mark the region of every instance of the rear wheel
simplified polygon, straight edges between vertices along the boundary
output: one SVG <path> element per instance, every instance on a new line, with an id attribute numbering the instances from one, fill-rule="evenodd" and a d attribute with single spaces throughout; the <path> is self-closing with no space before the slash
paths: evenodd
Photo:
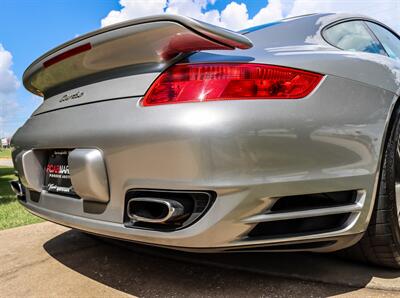
<path id="1" fill-rule="evenodd" d="M 354 246 L 344 251 L 345 254 L 356 259 L 375 264 L 393 268 L 400 268 L 400 172 L 400 119 L 398 113 L 390 131 L 383 158 L 383 162 L 378 189 L 372 216 L 367 230 L 362 239 Z"/>

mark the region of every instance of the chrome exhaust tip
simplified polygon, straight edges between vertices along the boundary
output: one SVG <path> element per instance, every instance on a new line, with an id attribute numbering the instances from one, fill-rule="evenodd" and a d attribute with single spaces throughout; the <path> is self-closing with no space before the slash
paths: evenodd
<path id="1" fill-rule="evenodd" d="M 185 210 L 183 205 L 179 202 L 171 199 L 154 198 L 146 197 L 139 197 L 130 199 L 127 204 L 127 214 L 129 218 L 133 221 L 152 223 L 162 223 L 171 222 L 177 219 L 185 214 Z"/>
<path id="2" fill-rule="evenodd" d="M 23 187 L 21 183 L 17 180 L 14 180 L 10 182 L 10 186 L 13 192 L 19 197 L 23 197 L 25 195 Z"/>

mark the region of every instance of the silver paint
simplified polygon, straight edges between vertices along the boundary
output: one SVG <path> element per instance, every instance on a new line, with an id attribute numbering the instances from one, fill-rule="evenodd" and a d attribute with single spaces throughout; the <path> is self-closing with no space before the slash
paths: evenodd
<path id="1" fill-rule="evenodd" d="M 115 69 L 132 64 L 160 66 L 166 63 L 180 52 L 175 50 L 183 40 L 189 44 L 188 51 L 193 51 L 192 45 L 198 46 L 198 50 L 209 49 L 232 49 L 237 48 L 246 49 L 252 46 L 251 40 L 240 34 L 186 17 L 173 15 L 158 15 L 120 23 L 89 33 L 74 39 L 48 52 L 33 62 L 24 73 L 23 78 L 24 86 L 33 93 L 43 96 L 50 88 L 65 82 L 101 71 Z M 89 44 L 91 47 L 90 51 L 79 53 L 68 59 L 71 63 L 64 61 L 46 67 L 45 63 L 58 56 L 68 51 Z"/>
<path id="2" fill-rule="evenodd" d="M 40 203 L 35 203 L 28 197 L 25 206 L 34 213 L 65 225 L 108 236 L 184 249 L 214 249 L 295 243 L 307 241 L 336 240 L 336 244 L 317 250 L 331 251 L 354 244 L 362 235 L 368 225 L 375 197 L 384 141 L 392 111 L 398 97 L 400 84 L 398 77 L 399 63 L 391 58 L 377 55 L 341 51 L 326 43 L 318 34 L 330 23 L 358 16 L 338 15 L 313 15 L 288 21 L 246 35 L 254 44 L 253 49 L 228 51 L 203 51 L 182 59 L 180 63 L 222 62 L 265 63 L 298 68 L 321 73 L 326 75 L 315 91 L 307 97 L 299 100 L 239 100 L 142 107 L 140 103 L 142 96 L 159 72 L 140 74 L 88 84 L 77 89 L 85 93 L 78 105 L 62 105 L 57 101 L 64 93 L 47 99 L 31 118 L 17 131 L 12 140 L 14 161 L 18 161 L 19 153 L 33 149 L 62 148 L 91 148 L 101 150 L 107 169 L 110 193 L 110 200 L 101 214 L 84 212 L 83 201 L 41 191 Z M 245 235 L 255 224 L 253 219 L 272 206 L 276 199 L 282 196 L 357 189 L 363 196 L 356 204 L 348 207 L 352 214 L 341 230 L 301 236 L 254 240 L 246 239 Z M 125 192 L 133 188 L 188 190 L 211 190 L 217 193 L 217 199 L 206 215 L 193 225 L 181 230 L 168 233 L 127 228 L 123 224 L 123 212 Z M 21 164 L 16 162 L 17 171 L 22 171 Z M 343 212 L 342 208 L 326 212 Z M 78 90 L 65 91 L 68 95 Z"/>
<path id="3" fill-rule="evenodd" d="M 44 166 L 45 159 L 43 155 L 39 153 L 39 154 L 33 150 L 22 151 L 19 156 L 19 160 L 16 163 L 16 168 L 20 170 L 18 172 L 21 180 L 25 187 L 40 192 L 44 184 L 44 180 L 45 174 L 43 164 Z"/>
<path id="4" fill-rule="evenodd" d="M 71 178 L 71 182 L 75 192 L 84 200 L 89 201 L 94 201 L 103 203 L 107 203 L 109 200 L 109 190 L 107 173 L 102 154 L 98 149 L 75 149 L 70 152 L 68 158 L 68 162 Z"/>

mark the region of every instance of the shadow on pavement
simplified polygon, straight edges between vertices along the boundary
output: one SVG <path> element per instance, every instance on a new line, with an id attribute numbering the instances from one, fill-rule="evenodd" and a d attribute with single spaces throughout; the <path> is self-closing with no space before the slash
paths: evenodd
<path id="1" fill-rule="evenodd" d="M 283 296 L 328 296 L 353 292 L 359 288 L 367 287 L 389 290 L 400 290 L 400 272 L 350 263 L 330 255 L 290 253 L 264 253 L 202 254 L 187 253 L 118 241 L 106 242 L 74 230 L 70 230 L 46 242 L 43 247 L 51 256 L 67 267 L 105 285 L 126 293 L 139 296 L 233 296 L 237 297 L 270 295 Z"/>

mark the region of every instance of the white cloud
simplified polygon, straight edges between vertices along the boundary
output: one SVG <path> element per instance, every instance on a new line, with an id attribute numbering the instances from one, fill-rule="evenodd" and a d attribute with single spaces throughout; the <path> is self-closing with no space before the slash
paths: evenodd
<path id="1" fill-rule="evenodd" d="M 101 22 L 102 27 L 127 20 L 150 15 L 166 13 L 173 14 L 179 14 L 195 18 L 199 20 L 207 22 L 234 30 L 242 29 L 261 24 L 270 22 L 282 18 L 282 11 L 281 0 L 276 0 L 264 1 L 265 5 L 253 18 L 249 18 L 247 6 L 243 3 L 239 4 L 233 0 L 220 12 L 216 9 L 205 11 L 208 3 L 214 4 L 216 0 L 127 0 L 120 0 L 121 10 L 112 10 Z"/>
<path id="2" fill-rule="evenodd" d="M 292 7 L 289 13 L 289 16 L 293 16 L 310 13 L 321 12 L 337 12 L 354 13 L 366 15 L 376 19 L 386 24 L 400 33 L 400 24 L 398 21 L 398 16 L 400 13 L 400 0 L 317 0 L 294 0 Z"/>
<path id="3" fill-rule="evenodd" d="M 4 48 L 0 42 L 0 137 L 5 136 L 9 136 L 12 132 L 12 127 L 11 123 L 16 116 L 16 112 L 18 108 L 18 104 L 16 100 L 16 95 L 15 93 L 20 84 L 12 70 L 12 56 L 10 52 L 4 49 Z"/>
<path id="4" fill-rule="evenodd" d="M 246 4 L 243 3 L 239 4 L 235 3 L 237 2 L 230 2 L 226 7 L 221 13 L 220 19 L 223 26 L 228 28 L 235 29 L 238 27 L 243 25 L 243 20 L 246 24 L 249 20 L 248 19 L 248 12 Z"/>
<path id="5" fill-rule="evenodd" d="M 281 0 L 270 0 L 267 6 L 261 9 L 260 10 L 254 17 L 251 21 L 253 22 L 252 26 L 263 24 L 273 21 L 281 19 L 284 17 L 283 12 L 283 5 Z"/>
<path id="6" fill-rule="evenodd" d="M 12 56 L 10 52 L 4 49 L 4 48 L 0 42 L 0 95 L 1 93 L 5 94 L 14 92 L 19 87 L 19 83 L 15 75 L 11 69 L 12 63 Z"/>
<path id="7" fill-rule="evenodd" d="M 210 10 L 206 12 L 203 12 L 207 4 L 211 2 L 207 0 L 196 0 L 192 1 L 176 0 L 169 0 L 166 6 L 166 13 L 173 14 L 179 14 L 193 17 L 200 20 L 218 25 L 220 16 L 218 10 Z"/>
<path id="8" fill-rule="evenodd" d="M 15 94 L 5 96 L 4 94 L 0 94 L 0 138 L 6 136 L 10 136 L 13 132 L 13 123 L 16 121 L 17 113 L 20 109 L 20 107 L 16 99 Z"/>
<path id="9" fill-rule="evenodd" d="M 166 7 L 167 1 L 165 0 L 134 0 L 136 1 L 128 0 L 119 0 L 122 10 L 112 10 L 105 18 L 101 20 L 101 25 L 102 27 L 127 20 L 156 14 L 160 14 L 164 13 L 164 8 Z"/>
<path id="10" fill-rule="evenodd" d="M 239 3 L 232 1 L 220 12 L 216 10 L 211 10 L 205 11 L 208 3 L 215 3 L 216 0 L 120 0 L 121 10 L 112 10 L 101 22 L 102 27 L 135 18 L 162 13 L 181 14 L 234 30 L 237 30 L 253 26 L 270 22 L 284 17 L 319 12 L 343 12 L 364 14 L 380 20 L 394 29 L 400 32 L 400 22 L 397 21 L 397 17 L 400 13 L 400 0 L 268 0 L 257 0 L 265 5 L 251 18 L 249 18 L 247 5 L 244 3 Z"/>

